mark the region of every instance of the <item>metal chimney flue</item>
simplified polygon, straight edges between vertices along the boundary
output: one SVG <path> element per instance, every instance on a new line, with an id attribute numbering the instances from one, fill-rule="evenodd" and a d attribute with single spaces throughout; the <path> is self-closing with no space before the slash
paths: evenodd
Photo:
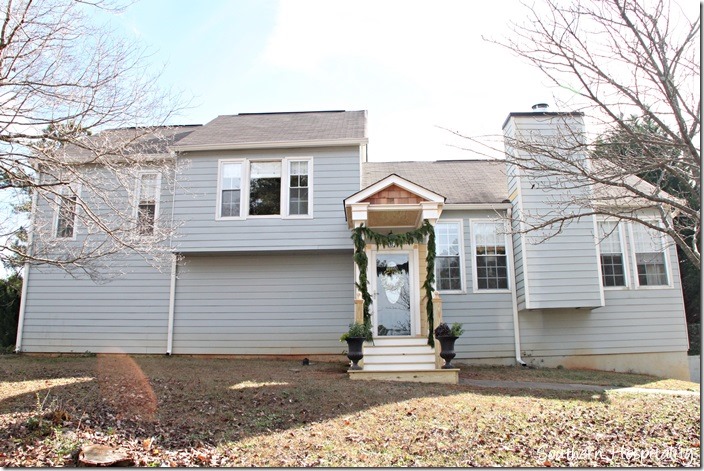
<path id="1" fill-rule="evenodd" d="M 539 103 L 532 106 L 532 110 L 535 111 L 540 112 L 544 112 L 548 111 L 549 105 L 546 103 Z"/>

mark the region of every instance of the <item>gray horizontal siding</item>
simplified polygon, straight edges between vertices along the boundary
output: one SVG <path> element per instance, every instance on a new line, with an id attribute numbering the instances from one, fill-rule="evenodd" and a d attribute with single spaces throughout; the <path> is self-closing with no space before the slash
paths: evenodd
<path id="1" fill-rule="evenodd" d="M 526 356 L 576 355 L 618 353 L 642 353 L 686 351 L 688 344 L 678 267 L 674 262 L 672 266 L 673 287 L 650 289 L 626 289 L 604 290 L 605 306 L 592 310 L 562 310 L 528 311 L 520 313 L 522 348 Z M 676 261 L 675 248 L 670 248 L 670 259 Z"/>
<path id="2" fill-rule="evenodd" d="M 350 235 L 345 218 L 343 200 L 359 190 L 359 147 L 290 149 L 187 154 L 179 158 L 186 168 L 180 179 L 175 198 L 176 202 L 175 221 L 180 224 L 178 236 L 175 241 L 178 250 L 185 252 L 210 252 L 303 249 L 332 249 L 351 248 Z M 291 219 L 250 217 L 245 220 L 216 220 L 217 204 L 218 160 L 232 158 L 263 158 L 280 159 L 285 157 L 313 157 L 313 219 Z"/>
<path id="3" fill-rule="evenodd" d="M 211 353 L 218 354 L 312 354 L 319 353 L 338 354 L 346 348 L 338 339 L 354 317 L 353 268 L 352 251 L 342 253 L 312 254 L 248 254 L 225 256 L 187 256 L 183 267 L 179 269 L 174 326 L 173 354 Z"/>
<path id="4" fill-rule="evenodd" d="M 84 352 L 165 353 L 168 320 L 169 274 L 160 272 L 137 258 L 122 258 L 115 261 L 115 266 L 130 272 L 120 276 L 114 274 L 106 275 L 105 283 L 97 284 L 87 278 L 74 278 L 57 269 L 48 267 L 32 267 L 29 272 L 22 349 L 27 352 Z"/>
<path id="5" fill-rule="evenodd" d="M 469 219 L 493 219 L 497 217 L 496 211 L 449 211 L 445 210 L 440 219 L 462 219 L 464 239 L 465 269 L 467 285 L 465 294 L 455 294 L 445 293 L 441 294 L 443 315 L 443 321 L 450 324 L 456 322 L 462 323 L 465 333 L 457 340 L 455 348 L 458 359 L 508 358 L 514 357 L 514 338 L 511 293 L 491 293 L 473 292 L 473 261 L 472 244 Z"/>

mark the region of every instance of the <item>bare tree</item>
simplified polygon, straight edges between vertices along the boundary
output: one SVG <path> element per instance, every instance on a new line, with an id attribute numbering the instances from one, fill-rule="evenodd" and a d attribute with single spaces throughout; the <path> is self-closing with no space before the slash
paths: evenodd
<path id="1" fill-rule="evenodd" d="M 561 200 L 551 201 L 552 210 L 540 219 L 533 217 L 526 226 L 526 231 L 551 230 L 556 232 L 572 219 L 594 214 L 635 221 L 668 235 L 697 267 L 700 263 L 700 192 L 701 160 L 699 147 L 701 108 L 700 93 L 700 11 L 687 11 L 669 0 L 605 0 L 579 1 L 545 0 L 535 5 L 525 5 L 527 16 L 526 22 L 512 24 L 512 34 L 507 39 L 491 41 L 514 52 L 540 69 L 554 85 L 571 93 L 570 103 L 559 103 L 560 108 L 578 111 L 590 119 L 592 128 L 603 134 L 601 139 L 588 139 L 575 125 L 574 116 L 567 116 L 555 126 L 556 134 L 545 136 L 538 133 L 520 133 L 506 140 L 505 158 L 525 175 L 542 175 L 545 189 L 569 189 Z M 648 123 L 648 127 L 634 125 L 633 115 Z M 654 209 L 660 217 L 655 220 L 643 216 Z M 485 147 L 487 142 L 469 138 Z M 630 152 L 618 152 L 627 147 Z"/>
<path id="2" fill-rule="evenodd" d="M 173 227 L 167 217 L 160 221 L 149 201 L 138 201 L 138 195 L 153 190 L 144 188 L 145 175 L 157 175 L 162 185 L 168 185 L 175 173 L 173 156 L 166 147 L 183 130 L 163 126 L 178 109 L 177 99 L 157 89 L 157 77 L 150 73 L 147 52 L 135 43 L 121 38 L 106 27 L 94 25 L 89 14 L 96 9 L 119 11 L 120 7 L 103 1 L 85 2 L 74 0 L 5 0 L 0 7 L 0 184 L 0 203 L 8 214 L 9 207 L 26 208 L 28 198 L 32 200 L 34 224 L 27 244 L 17 243 L 28 223 L 21 218 L 4 216 L 0 222 L 0 261 L 50 264 L 70 271 L 81 270 L 95 276 L 100 260 L 112 254 L 132 252 L 152 261 L 167 251 Z M 142 224 L 149 219 L 151 230 Z"/>

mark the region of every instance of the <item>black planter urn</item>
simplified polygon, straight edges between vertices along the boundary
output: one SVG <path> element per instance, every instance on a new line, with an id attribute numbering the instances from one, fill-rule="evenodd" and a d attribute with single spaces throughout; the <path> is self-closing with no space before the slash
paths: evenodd
<path id="1" fill-rule="evenodd" d="M 347 357 L 353 362 L 349 369 L 352 370 L 362 370 L 358 363 L 363 357 L 363 344 L 366 338 L 362 337 L 350 337 L 346 339 L 348 347 Z"/>
<path id="2" fill-rule="evenodd" d="M 455 367 L 451 363 L 452 359 L 454 359 L 456 355 L 454 348 L 455 348 L 455 341 L 459 338 L 455 336 L 445 336 L 441 337 L 436 337 L 440 343 L 441 347 L 440 356 L 445 362 L 441 369 L 451 369 Z"/>

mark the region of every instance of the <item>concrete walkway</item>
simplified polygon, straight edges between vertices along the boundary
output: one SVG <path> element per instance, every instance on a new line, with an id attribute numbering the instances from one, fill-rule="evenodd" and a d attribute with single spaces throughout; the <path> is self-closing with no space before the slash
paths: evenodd
<path id="1" fill-rule="evenodd" d="M 655 389 L 632 387 L 620 387 L 591 385 L 572 383 L 527 382 L 509 381 L 479 380 L 466 379 L 460 378 L 459 383 L 462 384 L 485 388 L 527 389 L 540 389 L 570 391 L 585 391 L 602 392 L 606 391 L 620 393 L 666 394 L 671 395 L 699 396 L 700 392 L 695 391 L 673 390 Z"/>

